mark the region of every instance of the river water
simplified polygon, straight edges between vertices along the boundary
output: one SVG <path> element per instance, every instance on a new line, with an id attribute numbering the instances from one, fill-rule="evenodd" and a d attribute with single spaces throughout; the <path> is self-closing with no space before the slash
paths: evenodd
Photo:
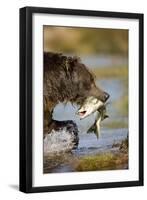
<path id="1" fill-rule="evenodd" d="M 77 115 L 75 115 L 75 114 L 78 108 L 76 105 L 71 105 L 69 102 L 66 106 L 62 104 L 58 104 L 54 109 L 53 118 L 60 121 L 65 120 L 70 120 L 68 119 L 75 121 L 78 126 L 79 132 L 79 144 L 77 149 L 72 151 L 72 154 L 65 154 L 63 160 L 62 158 L 55 155 L 54 156 L 49 153 L 45 152 L 44 159 L 44 172 L 46 173 L 69 172 L 74 171 L 74 170 L 68 161 L 76 157 L 80 157 L 88 155 L 94 155 L 98 153 L 111 152 L 116 150 L 116 149 L 112 147 L 114 143 L 119 143 L 126 138 L 128 133 L 128 129 L 126 128 L 108 128 L 104 126 L 106 125 L 102 125 L 101 130 L 101 136 L 98 140 L 93 132 L 88 134 L 87 135 L 87 131 L 95 121 L 95 115 L 90 116 L 82 120 L 81 121 Z M 97 80 L 96 83 L 98 85 L 104 90 L 108 92 L 110 95 L 110 99 L 109 103 L 107 107 L 107 111 L 109 116 L 106 123 L 109 122 L 109 123 L 114 121 L 123 120 L 128 121 L 127 117 L 123 117 L 118 114 L 118 111 L 112 102 L 116 101 L 122 97 L 124 88 L 122 80 L 116 79 L 112 79 L 104 80 L 106 79 L 102 80 Z M 46 145 L 45 141 L 44 143 L 44 147 Z"/>

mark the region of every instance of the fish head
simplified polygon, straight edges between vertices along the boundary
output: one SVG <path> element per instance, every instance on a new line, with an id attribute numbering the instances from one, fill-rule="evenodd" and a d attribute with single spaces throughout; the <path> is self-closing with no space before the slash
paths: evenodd
<path id="1" fill-rule="evenodd" d="M 81 106 L 78 110 L 77 113 L 80 117 L 80 119 L 83 119 L 88 116 L 97 111 L 100 107 L 104 105 L 104 103 L 100 100 L 93 96 L 89 96 L 91 97 L 87 97 Z"/>

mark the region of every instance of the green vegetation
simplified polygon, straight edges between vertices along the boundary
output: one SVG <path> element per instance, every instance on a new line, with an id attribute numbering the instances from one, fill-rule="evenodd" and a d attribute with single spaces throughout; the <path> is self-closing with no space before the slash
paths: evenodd
<path id="1" fill-rule="evenodd" d="M 112 152 L 106 153 L 101 153 L 94 155 L 90 156 L 86 156 L 81 158 L 80 157 L 78 161 L 76 161 L 75 170 L 78 171 L 88 171 L 105 170 L 122 169 L 126 169 L 128 166 L 128 135 L 127 138 L 123 140 L 119 143 L 115 143 L 112 145 L 112 149 L 113 148 L 117 147 L 119 149 L 114 153 L 110 153 Z"/>
<path id="2" fill-rule="evenodd" d="M 120 78 L 124 78 L 123 79 L 127 77 L 128 75 L 128 67 L 126 66 L 115 66 L 113 67 L 101 67 L 93 69 L 92 71 L 95 75 L 96 77 L 100 79 L 107 78 L 114 78 L 112 79 L 118 78 L 116 79 Z"/>
<path id="3" fill-rule="evenodd" d="M 91 171 L 102 170 L 106 170 L 121 169 L 126 168 L 127 165 L 128 167 L 128 154 L 119 153 L 117 154 L 109 153 L 105 153 L 103 154 L 99 154 L 90 156 L 86 156 L 80 159 L 77 163 L 76 168 L 75 166 L 76 171 Z"/>
<path id="4" fill-rule="evenodd" d="M 122 117 L 123 116 L 128 116 L 128 95 L 125 95 L 121 97 L 119 101 L 116 102 L 116 105 L 115 105 Z"/>
<path id="5" fill-rule="evenodd" d="M 87 28 L 67 27 L 58 27 L 44 26 L 44 50 L 47 51 L 52 51 L 65 53 L 78 54 L 76 55 L 85 54 L 98 54 L 96 53 L 105 54 L 117 54 L 125 56 L 127 56 L 128 52 L 128 30 L 116 29 L 91 28 Z"/>

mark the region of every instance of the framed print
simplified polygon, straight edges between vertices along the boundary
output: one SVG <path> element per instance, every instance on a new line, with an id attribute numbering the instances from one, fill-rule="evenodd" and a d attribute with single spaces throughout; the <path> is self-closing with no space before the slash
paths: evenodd
<path id="1" fill-rule="evenodd" d="M 50 8 L 26 7 L 20 9 L 20 191 L 29 193 L 36 192 L 43 192 L 106 188 L 137 186 L 143 186 L 143 14 L 135 13 L 127 13 L 81 10 L 77 10 Z"/>

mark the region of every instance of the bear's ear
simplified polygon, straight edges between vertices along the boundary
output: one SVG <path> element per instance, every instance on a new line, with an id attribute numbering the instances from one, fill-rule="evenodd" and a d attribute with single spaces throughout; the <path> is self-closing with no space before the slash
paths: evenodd
<path id="1" fill-rule="evenodd" d="M 61 62 L 64 64 L 67 63 L 68 59 L 66 56 L 62 56 L 61 58 Z"/>
<path id="2" fill-rule="evenodd" d="M 69 60 L 66 56 L 62 56 L 62 62 L 64 67 L 68 72 L 69 68 L 69 63 L 70 65 Z"/>
<path id="3" fill-rule="evenodd" d="M 62 57 L 62 54 L 60 53 L 55 53 L 52 58 L 55 63 L 59 62 Z"/>
<path id="4" fill-rule="evenodd" d="M 73 62 L 76 63 L 80 63 L 81 61 L 80 57 L 74 56 L 73 58 Z"/>
<path id="5" fill-rule="evenodd" d="M 73 58 L 72 57 L 68 57 L 68 61 L 67 59 L 68 64 L 72 67 L 74 67 L 75 64 Z"/>
<path id="6" fill-rule="evenodd" d="M 68 63 L 69 63 L 71 67 L 73 67 L 78 66 L 76 65 L 80 63 L 80 58 L 76 56 L 72 57 L 68 57 Z"/>

